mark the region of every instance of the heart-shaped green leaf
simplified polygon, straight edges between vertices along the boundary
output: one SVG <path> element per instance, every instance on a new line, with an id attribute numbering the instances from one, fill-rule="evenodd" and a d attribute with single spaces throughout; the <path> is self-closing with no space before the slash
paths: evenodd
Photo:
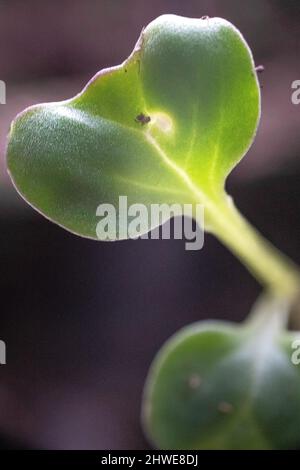
<path id="1" fill-rule="evenodd" d="M 142 203 L 148 207 L 152 203 L 183 203 L 196 202 L 205 204 L 208 216 L 211 202 L 223 196 L 225 178 L 247 150 L 253 139 L 259 118 L 260 98 L 258 83 L 251 52 L 240 33 L 228 22 L 220 18 L 206 19 L 190 19 L 168 14 L 156 19 L 144 29 L 131 56 L 120 66 L 104 70 L 94 77 L 80 94 L 70 100 L 31 107 L 19 115 L 12 125 L 8 145 L 8 169 L 15 185 L 23 197 L 34 207 L 55 222 L 80 235 L 95 238 L 97 222 L 96 209 L 100 203 L 111 203 L 117 208 L 120 194 L 128 197 L 128 204 Z"/>
<path id="2" fill-rule="evenodd" d="M 203 322 L 184 329 L 173 337 L 160 351 L 150 371 L 145 390 L 143 411 L 143 415 L 146 432 L 155 446 L 165 449 L 276 449 L 299 448 L 300 442 L 300 365 L 293 364 L 292 357 L 295 334 L 279 331 L 270 318 L 258 328 L 219 322 Z"/>

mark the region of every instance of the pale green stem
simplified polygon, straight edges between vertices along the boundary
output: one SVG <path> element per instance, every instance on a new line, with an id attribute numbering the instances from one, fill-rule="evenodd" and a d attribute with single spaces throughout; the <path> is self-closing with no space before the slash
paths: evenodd
<path id="1" fill-rule="evenodd" d="M 153 146 L 164 163 L 184 182 L 194 197 L 194 202 L 204 205 L 205 211 L 205 230 L 209 225 L 209 230 L 217 236 L 245 265 L 249 270 L 267 289 L 273 295 L 280 297 L 282 296 L 288 299 L 291 304 L 299 293 L 300 281 L 300 275 L 296 266 L 283 255 L 257 232 L 243 217 L 234 206 L 231 199 L 221 189 L 220 193 L 208 193 L 202 190 L 190 179 L 189 175 L 172 160 L 161 147 L 149 128 L 145 133 L 145 137 L 148 143 Z"/>
<path id="2" fill-rule="evenodd" d="M 278 296 L 283 296 L 293 301 L 299 293 L 300 281 L 300 276 L 298 268 L 286 257 L 254 229 L 239 212 L 233 204 L 231 199 L 227 196 L 217 202 L 212 202 L 205 207 L 205 219 L 208 223 L 210 227 L 210 231 L 216 235 L 223 244 L 227 246 L 243 263 L 248 269 L 257 279 L 272 294 Z"/>

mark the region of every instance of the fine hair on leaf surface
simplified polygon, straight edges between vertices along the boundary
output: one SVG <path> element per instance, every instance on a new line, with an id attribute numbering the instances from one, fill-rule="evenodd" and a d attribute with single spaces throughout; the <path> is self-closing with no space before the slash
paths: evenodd
<path id="1" fill-rule="evenodd" d="M 28 203 L 47 218 L 77 235 L 98 240 L 105 240 L 107 235 L 97 231 L 97 208 L 102 202 L 118 206 L 119 196 L 126 195 L 129 204 L 142 204 L 148 208 L 155 204 L 202 204 L 205 209 L 205 230 L 213 234 L 239 258 L 264 288 L 263 301 L 254 307 L 253 320 L 240 325 L 223 322 L 202 322 L 177 333 L 160 351 L 149 373 L 143 398 L 143 423 L 150 440 L 158 447 L 173 449 L 291 448 L 300 441 L 300 373 L 290 362 L 288 355 L 293 334 L 286 329 L 287 319 L 299 293 L 299 272 L 297 267 L 258 233 L 239 212 L 225 189 L 226 179 L 251 146 L 259 123 L 261 110 L 260 89 L 252 53 L 241 33 L 229 22 L 221 18 L 186 18 L 174 15 L 161 15 L 144 28 L 133 51 L 121 65 L 100 71 L 77 96 L 65 101 L 32 106 L 18 115 L 11 125 L 7 149 L 8 171 L 17 190 Z M 109 234 L 113 240 L 127 239 L 120 219 L 117 232 Z M 166 220 L 153 223 L 143 224 L 145 234 Z"/>

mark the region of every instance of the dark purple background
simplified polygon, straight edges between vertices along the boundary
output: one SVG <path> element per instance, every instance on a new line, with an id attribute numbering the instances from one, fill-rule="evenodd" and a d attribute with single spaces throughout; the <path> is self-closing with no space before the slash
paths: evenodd
<path id="1" fill-rule="evenodd" d="M 254 0 L 241 2 L 237 0 L 193 1 L 79 0 L 1 0 L 0 5 L 0 79 L 7 82 L 7 106 L 0 105 L 0 338 L 7 343 L 7 366 L 0 366 L 0 431 L 2 447 L 17 447 L 77 449 L 134 449 L 146 447 L 139 420 L 142 389 L 148 368 L 156 352 L 168 337 L 184 325 L 204 318 L 244 319 L 259 291 L 259 285 L 236 260 L 211 236 L 206 235 L 204 251 L 195 252 L 184 251 L 184 241 L 131 241 L 115 243 L 97 243 L 73 236 L 40 217 L 16 195 L 5 173 L 4 146 L 9 124 L 16 113 L 32 103 L 67 98 L 78 92 L 98 69 L 120 63 L 129 55 L 142 27 L 161 13 L 175 13 L 187 16 L 222 16 L 231 21 L 243 32 L 253 51 L 257 64 L 264 63 L 262 121 L 256 141 L 248 155 L 230 177 L 228 189 L 241 209 L 256 226 L 279 247 L 299 262 L 300 198 L 299 136 L 300 108 L 291 104 L 291 82 L 300 78 L 300 10 L 298 1 Z"/>

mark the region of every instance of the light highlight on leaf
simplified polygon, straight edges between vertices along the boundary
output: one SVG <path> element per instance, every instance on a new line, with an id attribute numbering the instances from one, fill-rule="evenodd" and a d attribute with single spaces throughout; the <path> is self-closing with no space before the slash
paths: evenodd
<path id="1" fill-rule="evenodd" d="M 207 20 L 186 18 L 163 14 L 144 29 L 132 54 L 122 65 L 102 71 L 94 77 L 81 93 L 71 100 L 35 106 L 22 113 L 12 125 L 8 147 L 8 168 L 17 189 L 27 201 L 51 220 L 80 235 L 96 238 L 96 209 L 100 203 L 110 203 L 116 206 L 119 195 L 128 195 L 128 203 L 142 203 L 148 206 L 152 203 L 204 203 L 207 207 L 207 217 L 210 218 L 210 205 L 217 200 L 224 200 L 224 185 L 226 176 L 242 157 L 252 142 L 259 118 L 259 90 L 251 52 L 239 32 L 227 21 L 217 18 Z"/>

